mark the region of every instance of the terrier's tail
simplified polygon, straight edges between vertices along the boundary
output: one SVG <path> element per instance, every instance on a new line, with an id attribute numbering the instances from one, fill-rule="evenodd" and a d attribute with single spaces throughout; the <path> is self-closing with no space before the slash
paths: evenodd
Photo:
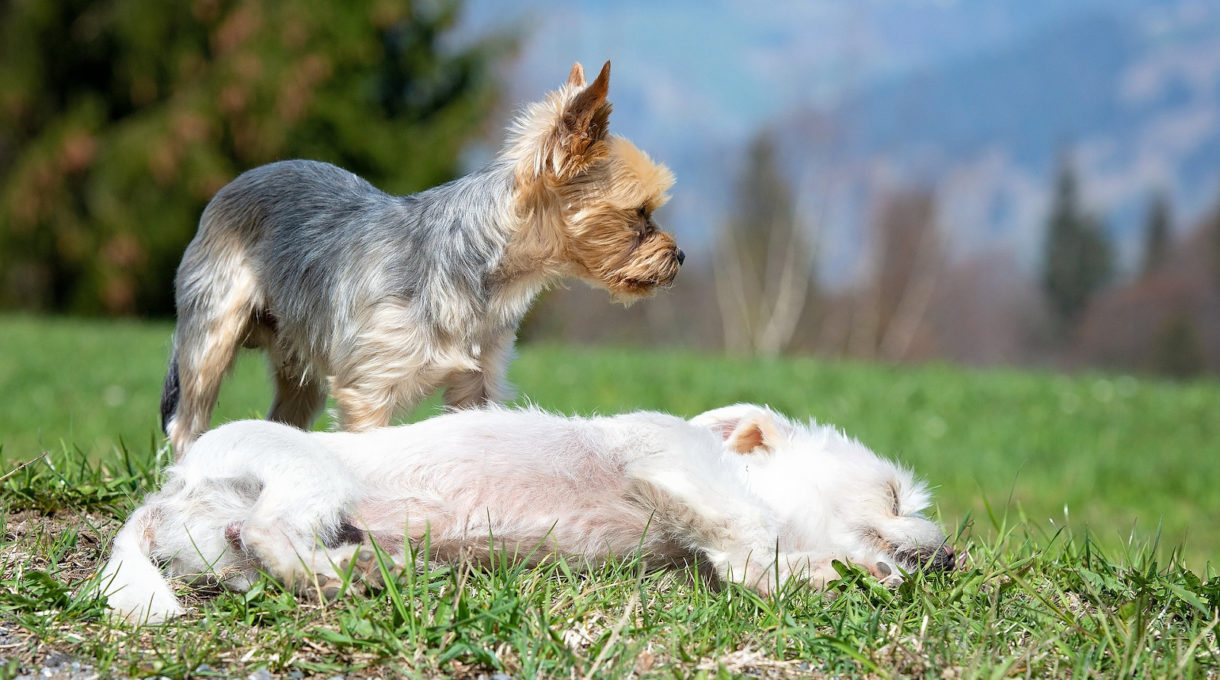
<path id="1" fill-rule="evenodd" d="M 170 421 L 176 414 L 180 396 L 180 387 L 177 342 L 175 338 L 171 352 L 168 369 L 164 381 L 160 405 L 162 432 L 168 435 L 168 426 Z"/>
<path id="2" fill-rule="evenodd" d="M 161 571 L 150 557 L 156 530 L 156 513 L 148 507 L 139 507 L 120 530 L 114 540 L 110 559 L 99 576 L 100 593 L 106 596 L 108 607 L 129 623 L 161 623 L 184 612 Z"/>

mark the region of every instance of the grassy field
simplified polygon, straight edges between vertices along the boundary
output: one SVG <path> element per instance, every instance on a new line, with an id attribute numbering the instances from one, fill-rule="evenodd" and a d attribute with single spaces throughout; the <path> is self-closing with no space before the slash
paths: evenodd
<path id="1" fill-rule="evenodd" d="M 171 627 L 131 630 L 108 623 L 83 587 L 119 521 L 155 481 L 159 392 L 170 326 L 0 318 L 0 451 L 5 531 L 0 556 L 0 672 L 5 679 L 62 651 L 107 672 L 130 675 L 241 676 L 265 667 L 274 677 L 342 673 L 354 676 L 455 675 L 685 677 L 692 674 L 925 676 L 1192 677 L 1220 675 L 1216 634 L 1220 584 L 1212 567 L 1220 556 L 1220 385 L 1214 382 L 1175 384 L 1104 375 L 1063 376 L 931 366 L 913 368 L 804 360 L 745 360 L 676 352 L 526 346 L 510 372 L 521 393 L 548 410 L 585 414 L 651 407 L 685 415 L 737 401 L 764 402 L 791 415 L 837 424 L 875 449 L 910 466 L 934 485 L 940 518 L 968 557 L 966 569 L 946 576 L 913 578 L 893 593 L 853 572 L 830 599 L 796 588 L 765 601 L 737 589 L 714 593 L 684 573 L 643 573 L 631 562 L 588 576 L 564 568 L 468 570 L 433 568 L 409 575 L 375 598 L 348 598 L 327 608 L 300 602 L 271 585 L 240 596 L 186 590 L 196 612 Z M 243 358 L 223 391 L 217 421 L 258 415 L 271 397 L 261 362 L 254 354 Z"/>

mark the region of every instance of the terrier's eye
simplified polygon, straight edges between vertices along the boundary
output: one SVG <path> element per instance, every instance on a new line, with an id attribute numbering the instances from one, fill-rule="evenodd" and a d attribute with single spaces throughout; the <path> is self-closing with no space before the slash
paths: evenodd
<path id="1" fill-rule="evenodd" d="M 647 218 L 647 210 L 646 206 L 640 206 L 637 211 L 637 215 L 641 218 Z"/>

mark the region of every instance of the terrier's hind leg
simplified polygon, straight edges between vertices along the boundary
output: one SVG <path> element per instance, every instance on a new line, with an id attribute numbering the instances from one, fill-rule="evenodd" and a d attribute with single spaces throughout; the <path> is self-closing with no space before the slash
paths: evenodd
<path id="1" fill-rule="evenodd" d="M 236 256 L 210 258 L 188 250 L 178 277 L 178 323 L 175 330 L 175 366 L 171 364 L 170 371 L 177 371 L 178 402 L 167 407 L 166 430 L 178 459 L 182 458 L 193 441 L 208 428 L 222 381 L 231 367 L 237 349 L 243 344 L 260 297 L 260 291 L 253 273 L 243 258 Z"/>

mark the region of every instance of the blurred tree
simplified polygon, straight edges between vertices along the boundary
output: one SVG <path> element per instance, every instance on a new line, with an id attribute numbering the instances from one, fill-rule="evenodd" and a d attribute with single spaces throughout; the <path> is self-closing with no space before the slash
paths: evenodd
<path id="1" fill-rule="evenodd" d="M 816 293 L 812 246 L 799 218 L 804 211 L 798 207 L 785 172 L 780 168 L 775 138 L 763 131 L 751 141 L 737 191 L 735 212 L 720 230 L 715 247 L 717 273 L 715 278 L 726 348 L 731 352 L 775 355 L 789 347 L 807 303 Z"/>
<path id="2" fill-rule="evenodd" d="M 1169 317 L 1155 337 L 1151 359 L 1153 370 L 1172 377 L 1187 378 L 1202 374 L 1206 369 L 1206 356 L 1199 333 L 1191 317 L 1183 313 L 1176 313 Z"/>
<path id="3" fill-rule="evenodd" d="M 1207 251 L 1206 255 L 1207 263 L 1216 292 L 1220 293 L 1220 201 L 1204 216 L 1201 230 L 1204 236 Z"/>
<path id="4" fill-rule="evenodd" d="M 1094 294 L 1111 279 L 1113 268 L 1113 255 L 1110 243 L 1106 240 L 1100 221 L 1094 216 L 1085 213 L 1079 204 L 1077 178 L 1069 161 L 1061 162 L 1056 181 L 1055 195 L 1048 220 L 1043 260 L 1042 287 L 1061 333 L 1067 333 L 1080 318 Z"/>
<path id="5" fill-rule="evenodd" d="M 1144 241 L 1143 260 L 1141 268 L 1141 275 L 1147 276 L 1163 266 L 1170 249 L 1171 209 L 1167 194 L 1163 191 L 1159 191 L 1153 196 L 1144 225 Z"/>
<path id="6" fill-rule="evenodd" d="M 88 313 L 170 313 L 173 271 L 205 203 L 217 189 L 245 169 L 282 158 L 307 157 L 334 162 L 362 175 L 387 191 L 409 192 L 450 179 L 459 170 L 459 153 L 489 115 L 497 90 L 491 76 L 494 63 L 512 47 L 510 39 L 498 35 L 459 50 L 446 47 L 444 37 L 458 17 L 458 2 L 414 3 L 404 0 L 356 0 L 339 4 L 320 0 L 194 0 L 167 3 L 150 0 L 0 1 L 0 306 Z"/>
<path id="7" fill-rule="evenodd" d="M 925 316 L 935 291 L 936 283 L 943 269 L 944 252 L 937 226 L 937 211 L 935 197 L 930 191 L 919 189 L 891 191 L 882 198 L 880 211 L 873 226 L 868 287 L 855 310 L 849 352 L 857 356 L 901 360 L 907 358 L 923 326 Z"/>

